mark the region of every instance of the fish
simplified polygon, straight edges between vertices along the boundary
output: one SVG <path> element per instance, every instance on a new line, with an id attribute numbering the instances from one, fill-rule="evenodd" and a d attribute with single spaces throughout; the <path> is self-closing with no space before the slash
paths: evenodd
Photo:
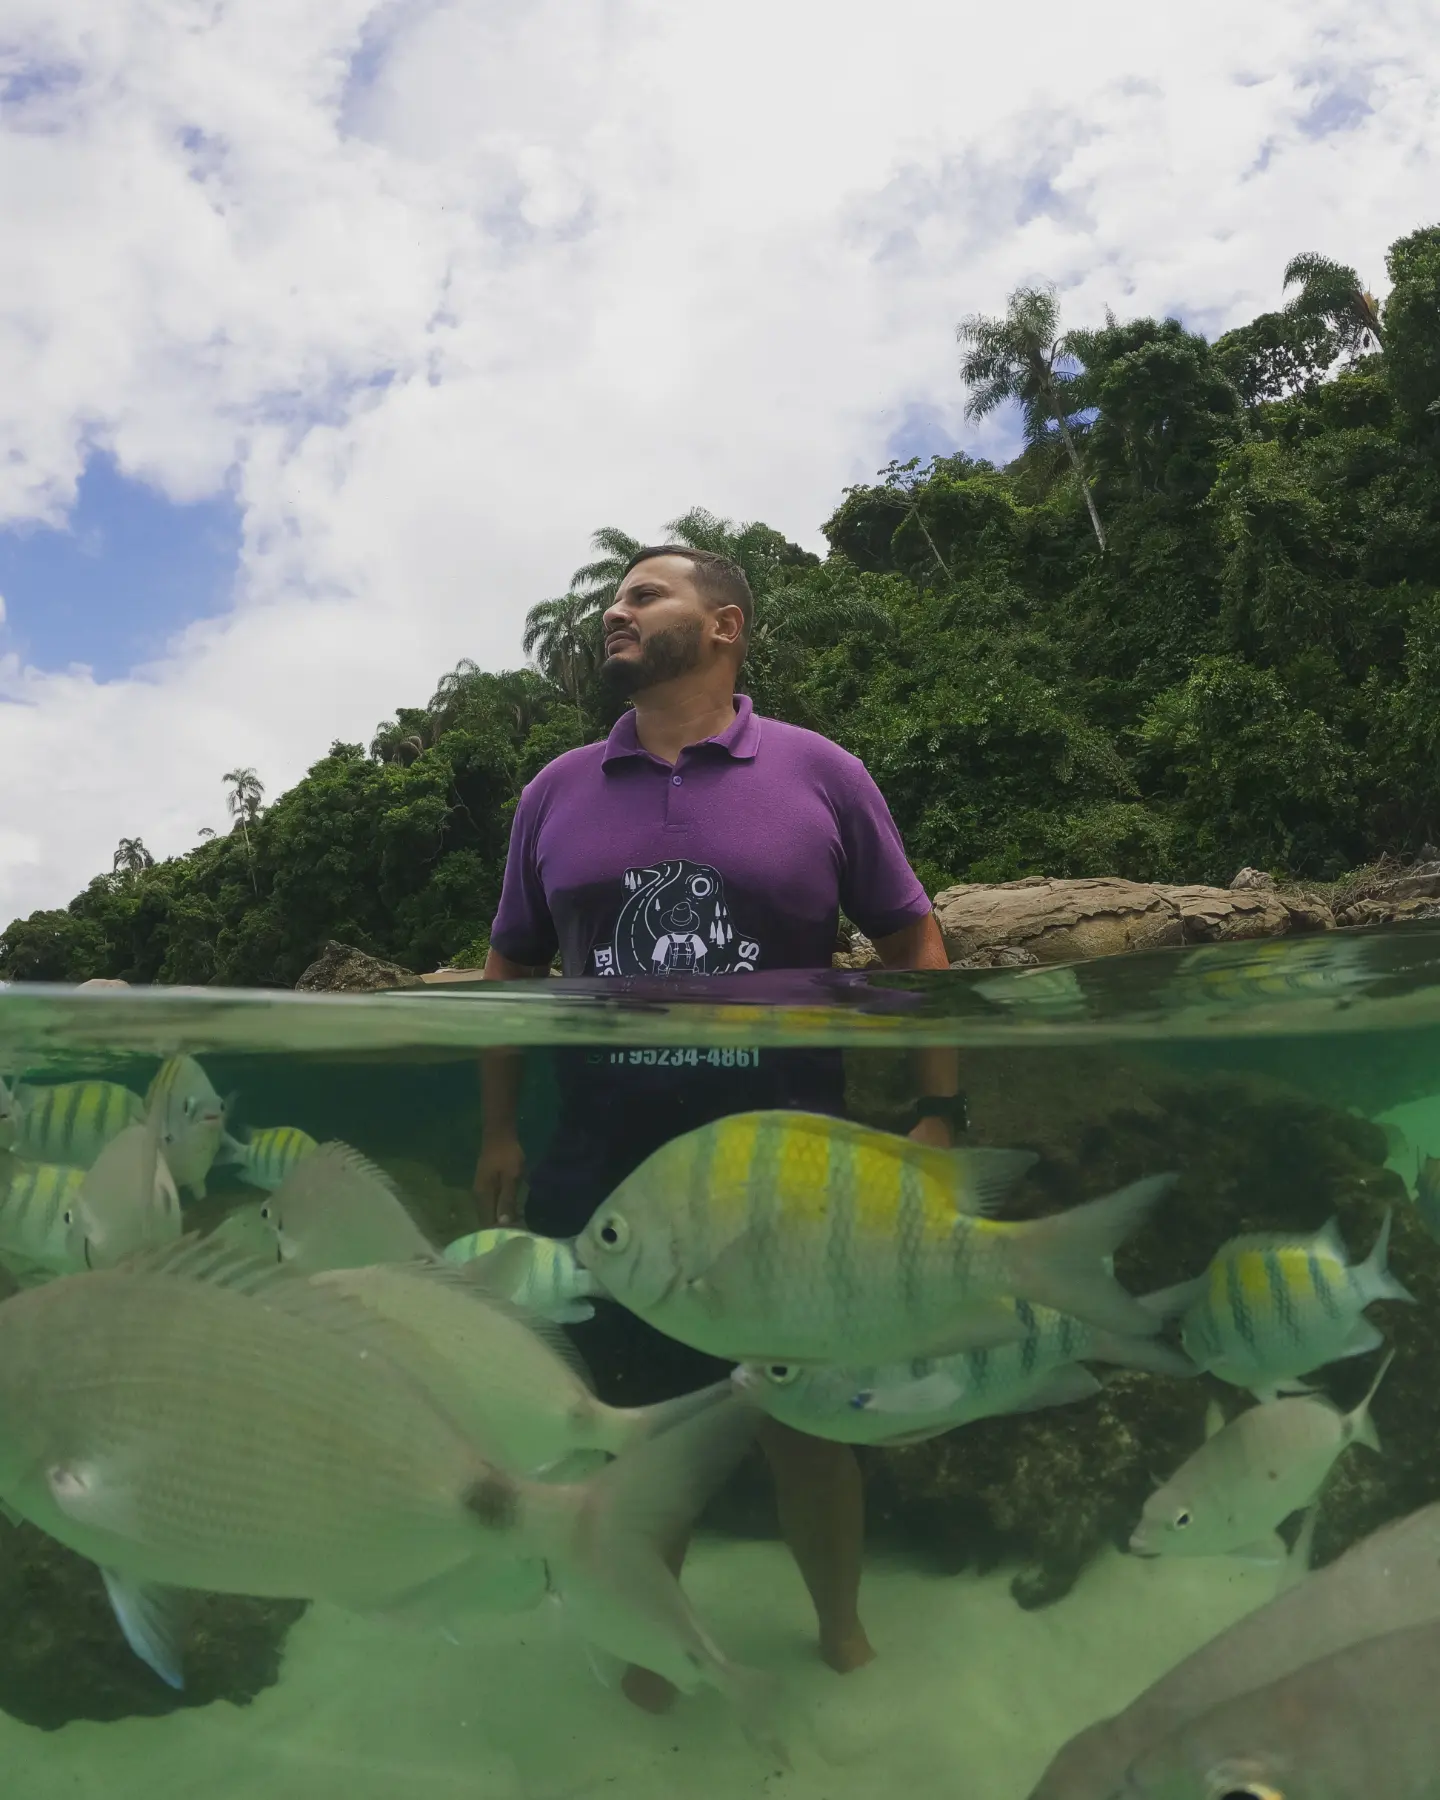
<path id="1" fill-rule="evenodd" d="M 750 1702 L 745 1679 L 711 1643 L 663 1559 L 666 1550 L 753 1440 L 756 1419 L 728 1400 L 699 1413 L 576 1484 L 530 1483 L 490 1460 L 387 1352 L 393 1330 L 356 1302 L 190 1240 L 117 1269 L 66 1277 L 0 1303 L 0 1502 L 100 1568 L 121 1628 L 132 1648 L 171 1686 L 183 1685 L 183 1591 L 326 1600 L 353 1612 L 437 1615 L 452 1582 L 462 1607 L 489 1575 L 504 1582 L 513 1563 L 543 1562 L 562 1596 L 572 1584 L 600 1646 L 625 1655 L 637 1640 L 659 1660 Z"/>
<path id="2" fill-rule="evenodd" d="M 1127 1769 L 1122 1790 L 1126 1800 L 1216 1800 L 1223 1795 L 1255 1800 L 1335 1800 L 1339 1796 L 1373 1796 L 1373 1800 L 1433 1800 L 1440 1752 L 1440 1711 L 1434 1701 L 1440 1679 L 1440 1623 L 1431 1622 L 1369 1639 L 1316 1659 L 1261 1688 L 1233 1696 L 1146 1748 Z"/>
<path id="3" fill-rule="evenodd" d="M 152 1113 L 145 1123 L 128 1126 L 104 1148 L 79 1185 L 65 1216 L 69 1269 L 107 1269 L 136 1252 L 173 1243 L 182 1235 L 181 1210 L 177 1188 L 159 1144 L 162 1128 L 160 1113 Z"/>
<path id="4" fill-rule="evenodd" d="M 299 1128 L 291 1126 L 275 1126 L 254 1130 L 242 1142 L 225 1133 L 216 1160 L 236 1168 L 240 1181 L 271 1192 L 277 1188 L 300 1160 L 318 1147 L 318 1141 Z"/>
<path id="5" fill-rule="evenodd" d="M 924 1359 L 878 1367 L 813 1367 L 781 1363 L 741 1365 L 732 1378 L 769 1416 L 809 1435 L 856 1444 L 900 1444 L 921 1441 L 982 1418 L 1080 1401 L 1100 1391 L 1100 1384 L 1081 1364 L 1086 1360 L 1112 1363 L 1185 1378 L 1198 1373 L 1184 1355 L 1153 1338 L 1118 1338 L 1047 1309 L 1009 1301 L 1026 1332 L 1020 1341 L 937 1359 Z"/>
<path id="6" fill-rule="evenodd" d="M 86 1171 L 65 1165 L 22 1162 L 0 1151 L 0 1182 L 6 1183 L 0 1203 L 0 1261 L 17 1281 L 25 1285 L 84 1267 L 72 1254 L 69 1216 Z"/>
<path id="7" fill-rule="evenodd" d="M 1421 1220 L 1428 1234 L 1436 1241 L 1440 1241 L 1440 1158 L 1426 1155 L 1420 1162 L 1416 1178 L 1415 1200 Z"/>
<path id="8" fill-rule="evenodd" d="M 1025 1151 L 936 1149 L 822 1115 L 769 1110 L 735 1115 L 677 1137 L 646 1159 L 598 1208 L 577 1241 L 577 1255 L 610 1296 L 668 1336 L 732 1362 L 881 1363 L 1001 1343 L 1023 1335 L 1023 1325 L 997 1301 L 1018 1296 L 1123 1335 L 1154 1335 L 1160 1322 L 1118 1284 L 1104 1260 L 1150 1211 L 1175 1176 L 1152 1176 L 1104 1199 L 1038 1221 L 1000 1224 L 982 1216 L 1037 1159 Z"/>
<path id="9" fill-rule="evenodd" d="M 429 1389 L 473 1441 L 485 1447 L 505 1468 L 529 1475 L 548 1473 L 582 1452 L 596 1451 L 612 1457 L 718 1401 L 729 1391 L 726 1383 L 659 1405 L 627 1409 L 606 1405 L 595 1396 L 578 1356 L 560 1330 L 488 1297 L 465 1268 L 413 1266 L 334 1270 L 308 1277 L 308 1285 L 354 1299 L 414 1340 L 424 1353 L 412 1354 L 399 1337 L 392 1337 L 389 1354 Z"/>
<path id="10" fill-rule="evenodd" d="M 87 1080 L 48 1086 L 21 1085 L 12 1091 L 10 1106 L 13 1123 L 13 1152 L 24 1160 L 85 1168 L 91 1165 L 104 1147 L 126 1127 L 140 1122 L 144 1116 L 144 1101 L 130 1089 L 111 1081 Z"/>
<path id="11" fill-rule="evenodd" d="M 175 1183 L 190 1190 L 198 1201 L 206 1198 L 206 1178 L 219 1153 L 224 1132 L 224 1106 L 200 1064 L 194 1058 L 182 1055 L 169 1058 L 157 1073 L 146 1095 L 146 1111 L 159 1110 L 162 1121 L 162 1149 Z"/>
<path id="12" fill-rule="evenodd" d="M 1336 1560 L 1237 1621 L 1168 1671 L 1118 1714 L 1087 1727 L 1061 1747 L 1032 1791 L 1029 1800 L 1107 1800 L 1121 1789 L 1127 1767 L 1150 1746 L 1212 1707 L 1275 1681 L 1313 1661 L 1371 1638 L 1440 1618 L 1440 1502 L 1387 1525 L 1351 1547 Z"/>
<path id="13" fill-rule="evenodd" d="M 1268 1401 L 1284 1390 L 1305 1391 L 1298 1378 L 1329 1363 L 1373 1350 L 1383 1342 L 1380 1331 L 1363 1315 L 1363 1309 L 1376 1300 L 1414 1300 L 1386 1266 L 1392 1216 L 1387 1212 L 1375 1245 L 1365 1262 L 1351 1266 L 1335 1220 L 1310 1237 L 1260 1234 L 1238 1237 L 1221 1248 L 1196 1286 L 1196 1298 L 1183 1314 L 1181 1334 L 1185 1349 L 1199 1367 Z"/>
<path id="14" fill-rule="evenodd" d="M 1393 1358 L 1393 1351 L 1382 1363 L 1367 1393 L 1349 1414 L 1319 1396 L 1296 1397 L 1251 1407 L 1219 1430 L 1149 1497 L 1129 1544 L 1133 1553 L 1146 1556 L 1243 1554 L 1270 1561 L 1283 1561 L 1284 1548 L 1275 1534 L 1279 1523 L 1314 1500 L 1339 1455 L 1354 1442 L 1379 1452 L 1381 1444 L 1370 1416 L 1370 1403 Z"/>
<path id="15" fill-rule="evenodd" d="M 1175 1000 L 1184 1005 L 1249 1006 L 1301 998 L 1324 999 L 1343 1007 L 1386 975 L 1366 940 L 1318 933 L 1312 937 L 1265 940 L 1195 947 L 1180 957 L 1169 989 Z"/>
<path id="16" fill-rule="evenodd" d="M 280 1258 L 298 1273 L 436 1258 L 436 1248 L 412 1219 L 392 1179 L 349 1145 L 331 1139 L 301 1159 L 284 1178 L 261 1213 L 274 1233 Z"/>
<path id="17" fill-rule="evenodd" d="M 255 1260 L 283 1265 L 278 1235 L 271 1221 L 273 1209 L 270 1202 L 257 1200 L 234 1207 L 221 1219 L 210 1234 L 209 1241 Z"/>
<path id="18" fill-rule="evenodd" d="M 556 1323 L 579 1323 L 595 1316 L 591 1298 L 602 1291 L 594 1276 L 578 1262 L 572 1242 L 538 1236 L 518 1229 L 495 1228 L 474 1232 L 445 1247 L 442 1260 L 459 1266 L 490 1255 L 510 1245 L 528 1245 L 527 1251 L 510 1250 L 500 1267 L 502 1272 L 500 1288 L 491 1287 L 520 1307 Z"/>

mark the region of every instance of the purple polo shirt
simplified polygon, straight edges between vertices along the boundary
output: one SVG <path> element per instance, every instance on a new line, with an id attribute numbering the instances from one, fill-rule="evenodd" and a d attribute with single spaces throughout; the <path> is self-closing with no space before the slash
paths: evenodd
<path id="1" fill-rule="evenodd" d="M 604 742 L 575 749 L 554 760 L 524 789 L 517 807 L 492 944 L 507 959 L 535 967 L 549 964 L 558 946 L 565 975 L 713 974 L 829 967 L 840 909 L 872 938 L 883 937 L 928 914 L 929 898 L 911 869 L 885 801 L 860 761 L 821 735 L 755 714 L 748 696 L 740 695 L 735 720 L 723 733 L 684 749 L 673 767 L 639 746 L 633 711 L 624 713 Z"/>

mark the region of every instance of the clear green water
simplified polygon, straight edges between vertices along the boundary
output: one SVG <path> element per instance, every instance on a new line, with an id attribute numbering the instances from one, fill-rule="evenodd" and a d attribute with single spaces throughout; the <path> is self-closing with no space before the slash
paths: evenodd
<path id="1" fill-rule="evenodd" d="M 877 1659 L 842 1678 L 819 1658 L 815 1610 L 779 1531 L 768 1465 L 753 1452 L 707 1506 L 684 1578 L 697 1610 L 724 1651 L 771 1681 L 790 1768 L 745 1740 L 731 1702 L 708 1687 L 652 1717 L 598 1679 L 562 1608 L 476 1615 L 462 1637 L 314 1603 L 206 1596 L 189 1624 L 186 1691 L 174 1694 L 126 1648 L 93 1566 L 30 1524 L 0 1526 L 0 1768 L 24 1800 L 129 1796 L 342 1797 L 792 1794 L 844 1800 L 904 1782 L 912 1793 L 1021 1800 L 1068 1736 L 1122 1706 L 1179 1659 L 1277 1591 L 1284 1570 L 1228 1557 L 1133 1558 L 1123 1548 L 1151 1486 L 1203 1442 L 1207 1403 L 1245 1404 L 1233 1386 L 1095 1366 L 1103 1391 L 1068 1406 L 982 1420 L 925 1444 L 860 1451 L 867 1517 L 860 1611 Z M 97 1076 L 144 1092 L 162 1057 L 193 1054 L 232 1108 L 235 1131 L 282 1124 L 353 1145 L 388 1172 L 437 1246 L 476 1228 L 471 1182 L 481 1135 L 477 1053 L 497 1045 L 525 1052 L 520 1129 L 531 1173 L 553 1167 L 570 1127 L 565 1096 L 590 1075 L 618 1094 L 631 1079 L 648 1093 L 654 1133 L 694 1117 L 667 1099 L 667 1080 L 737 1094 L 776 1058 L 830 1052 L 850 1118 L 885 1131 L 907 1126 L 917 1048 L 954 1046 L 970 1116 L 967 1145 L 1029 1149 L 1039 1159 L 1001 1215 L 1036 1218 L 1166 1169 L 1180 1177 L 1158 1214 L 1119 1251 L 1117 1277 L 1138 1294 L 1196 1275 L 1240 1231 L 1313 1231 L 1335 1216 L 1357 1262 L 1394 1208 L 1390 1264 L 1419 1304 L 1375 1304 L 1367 1313 L 1398 1353 L 1373 1408 L 1386 1455 L 1347 1449 L 1323 1488 L 1312 1555 L 1321 1564 L 1385 1521 L 1440 1498 L 1440 1382 L 1435 1381 L 1440 1258 L 1412 1199 L 1419 1160 L 1440 1150 L 1440 933 L 1415 930 L 1148 954 L 1069 968 L 927 976 L 829 976 L 677 983 L 568 982 L 339 997 L 197 991 L 0 990 L 0 1070 L 36 1086 Z M 605 1303 L 575 1337 L 603 1396 L 644 1402 L 683 1385 L 692 1364 L 658 1346 L 645 1364 Z M 217 1165 L 203 1201 L 185 1196 L 186 1227 L 204 1233 L 262 1195 Z M 1317 1384 L 1344 1406 L 1355 1403 L 1378 1364 L 1370 1354 L 1326 1367 Z"/>

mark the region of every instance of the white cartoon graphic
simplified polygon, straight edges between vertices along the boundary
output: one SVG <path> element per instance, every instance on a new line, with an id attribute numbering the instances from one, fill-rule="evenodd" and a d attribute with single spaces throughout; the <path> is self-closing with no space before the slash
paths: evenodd
<path id="1" fill-rule="evenodd" d="M 761 949 L 754 939 L 739 938 L 732 923 L 719 871 L 707 865 L 678 860 L 625 871 L 624 884 L 627 896 L 617 917 L 613 944 L 596 948 L 594 960 L 597 975 L 712 975 L 754 971 Z"/>

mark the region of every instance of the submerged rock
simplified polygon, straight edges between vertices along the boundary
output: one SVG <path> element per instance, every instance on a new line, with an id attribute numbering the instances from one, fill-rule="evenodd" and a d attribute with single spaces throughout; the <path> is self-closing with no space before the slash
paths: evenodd
<path id="1" fill-rule="evenodd" d="M 330 939 L 323 947 L 319 956 L 302 974 L 296 984 L 297 991 L 316 992 L 346 992 L 373 991 L 413 985 L 420 979 L 416 973 L 401 966 L 372 956 L 353 946 Z"/>
<path id="2" fill-rule="evenodd" d="M 164 1684 L 126 1645 L 110 1608 L 97 1567 L 26 1524 L 15 1528 L 0 1522 L 0 1615 L 6 1622 L 0 1637 L 0 1709 L 26 1724 L 51 1731 L 78 1720 L 108 1722 L 135 1716 L 153 1717 L 222 1700 L 244 1706 L 278 1680 L 286 1635 L 306 1603 L 197 1595 L 187 1643 L 185 1691 L 177 1693 Z"/>

